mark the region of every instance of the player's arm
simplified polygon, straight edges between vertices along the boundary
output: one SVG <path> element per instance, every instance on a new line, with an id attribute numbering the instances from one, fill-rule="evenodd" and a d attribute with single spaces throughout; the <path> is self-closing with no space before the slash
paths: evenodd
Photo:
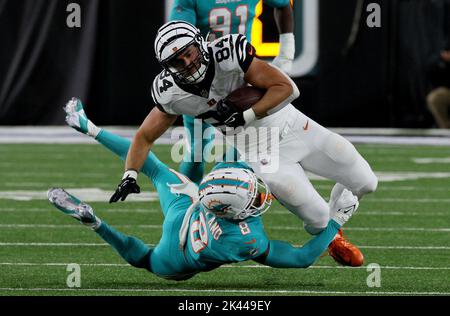
<path id="1" fill-rule="evenodd" d="M 180 20 L 188 22 L 194 25 L 196 25 L 197 20 L 196 15 L 195 4 L 193 0 L 175 0 L 173 6 L 171 10 L 169 19 L 172 20 Z"/>
<path id="2" fill-rule="evenodd" d="M 230 50 L 229 56 L 234 56 L 234 58 L 223 59 L 217 63 L 223 63 L 222 66 L 225 71 L 234 71 L 242 74 L 245 81 L 255 87 L 266 90 L 264 96 L 249 109 L 242 112 L 232 104 L 225 102 L 219 102 L 216 109 L 216 120 L 223 123 L 228 126 L 233 127 L 245 126 L 255 120 L 266 116 L 276 112 L 298 97 L 300 93 L 296 85 L 285 73 L 263 61 L 255 57 L 255 49 L 247 40 L 245 36 L 241 35 L 230 35 L 216 44 L 216 48 L 225 41 L 230 41 L 230 46 L 221 48 L 222 51 L 226 50 Z"/>
<path id="3" fill-rule="evenodd" d="M 244 80 L 253 86 L 267 90 L 264 96 L 258 102 L 253 105 L 251 109 L 254 113 L 257 119 L 264 117 L 280 109 L 298 97 L 300 93 L 295 83 L 286 75 L 276 68 L 271 66 L 267 63 L 259 59 L 254 58 L 244 76 Z"/>
<path id="4" fill-rule="evenodd" d="M 292 33 L 293 35 L 294 29 L 294 16 L 292 7 L 289 0 L 286 5 L 282 7 L 275 7 L 274 10 L 274 17 L 277 27 L 279 33 L 280 35 Z"/>
<path id="5" fill-rule="evenodd" d="M 139 128 L 132 141 L 126 160 L 125 169 L 126 169 L 121 182 L 110 200 L 110 203 L 115 202 L 119 200 L 124 201 L 129 193 L 139 193 L 140 189 L 136 182 L 137 178 L 138 172 L 142 167 L 154 142 L 175 122 L 177 116 L 165 113 L 157 107 L 154 107 Z"/>
<path id="6" fill-rule="evenodd" d="M 295 51 L 294 23 L 294 16 L 292 7 L 289 0 L 286 5 L 281 7 L 274 7 L 274 17 L 279 33 L 279 39 L 280 47 L 279 52 L 277 56 L 272 63 L 284 71 L 289 74 L 292 69 L 292 63 L 294 59 Z"/>
<path id="7" fill-rule="evenodd" d="M 254 260 L 260 263 L 274 267 L 281 268 L 305 268 L 313 264 L 327 248 L 337 234 L 339 229 L 349 220 L 356 211 L 359 205 L 358 198 L 348 190 L 344 189 L 341 193 L 332 198 L 332 202 L 330 205 L 330 219 L 326 228 L 301 247 L 295 247 L 286 242 L 271 240 L 265 253 Z"/>
<path id="8" fill-rule="evenodd" d="M 321 255 L 327 248 L 338 232 L 341 225 L 334 220 L 330 220 L 327 227 L 322 232 L 315 236 L 302 247 L 295 247 L 288 243 L 283 241 L 274 240 L 270 240 L 268 249 L 265 253 L 254 260 L 262 264 L 278 268 L 306 268 L 312 265 Z"/>

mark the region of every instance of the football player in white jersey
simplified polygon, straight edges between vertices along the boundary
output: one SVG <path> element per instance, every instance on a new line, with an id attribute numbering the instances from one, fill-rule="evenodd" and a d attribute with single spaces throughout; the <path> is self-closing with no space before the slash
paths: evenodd
<path id="1" fill-rule="evenodd" d="M 270 157 L 258 152 L 260 159 L 246 161 L 258 175 L 267 182 L 278 201 L 303 221 L 305 230 L 314 235 L 323 230 L 327 226 L 330 216 L 328 203 L 318 194 L 305 174 L 306 170 L 337 182 L 331 193 L 331 200 L 346 188 L 359 198 L 377 188 L 377 179 L 367 162 L 346 139 L 313 121 L 295 108 L 290 102 L 299 96 L 299 90 L 291 79 L 277 68 L 255 57 L 255 51 L 244 35 L 234 34 L 221 37 L 207 44 L 196 27 L 186 22 L 170 21 L 159 28 L 155 43 L 156 57 L 164 69 L 154 80 L 151 91 L 155 106 L 141 125 L 133 139 L 126 161 L 124 175 L 110 202 L 122 201 L 131 193 L 138 193 L 137 176 L 153 144 L 175 121 L 178 115 L 185 114 L 198 117 L 222 129 L 231 127 L 236 135 L 254 127 L 276 128 L 279 145 L 277 151 L 279 162 L 278 168 L 268 173 L 263 171 Z M 329 246 L 329 253 L 339 263 L 351 266 L 363 265 L 363 256 L 359 249 L 344 239 L 341 231 Z M 220 101 L 233 91 L 248 84 L 266 90 L 264 96 L 249 109 L 240 112 L 235 106 Z M 249 143 L 236 147 L 240 153 L 256 144 Z M 256 138 L 258 143 L 263 140 Z"/>

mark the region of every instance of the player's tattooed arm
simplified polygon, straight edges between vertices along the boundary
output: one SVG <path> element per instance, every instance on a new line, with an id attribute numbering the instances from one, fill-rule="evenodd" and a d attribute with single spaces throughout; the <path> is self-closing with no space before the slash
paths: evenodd
<path id="1" fill-rule="evenodd" d="M 259 59 L 254 58 L 250 66 L 244 76 L 244 80 L 253 86 L 267 90 L 265 94 L 252 108 L 257 118 L 261 118 L 271 114 L 288 104 L 299 96 L 299 90 L 293 81 L 286 75 L 276 68 L 271 66 L 267 63 Z"/>

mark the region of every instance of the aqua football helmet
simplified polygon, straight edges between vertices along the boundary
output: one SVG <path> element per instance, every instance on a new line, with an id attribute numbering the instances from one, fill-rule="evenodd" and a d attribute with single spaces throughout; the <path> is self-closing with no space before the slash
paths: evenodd
<path id="1" fill-rule="evenodd" d="M 226 168 L 215 170 L 206 175 L 199 186 L 199 200 L 204 209 L 212 212 L 218 217 L 236 220 L 242 220 L 250 216 L 256 217 L 267 211 L 271 204 L 272 200 L 269 188 L 265 182 L 249 170 L 240 168 Z"/>
<path id="2" fill-rule="evenodd" d="M 178 82 L 185 84 L 193 84 L 202 81 L 206 74 L 209 63 L 209 58 L 207 44 L 201 35 L 200 30 L 190 23 L 182 21 L 170 21 L 159 28 L 155 41 L 154 46 L 156 57 L 158 61 L 174 78 Z M 180 56 L 186 56 L 191 62 L 186 65 L 185 59 L 180 59 Z"/>

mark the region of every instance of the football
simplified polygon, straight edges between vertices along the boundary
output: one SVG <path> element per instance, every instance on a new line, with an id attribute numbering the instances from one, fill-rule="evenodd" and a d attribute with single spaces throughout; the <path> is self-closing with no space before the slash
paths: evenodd
<path id="1" fill-rule="evenodd" d="M 239 110 L 244 111 L 251 107 L 262 98 L 266 91 L 267 90 L 257 88 L 255 87 L 249 86 L 245 87 L 239 88 L 230 93 L 224 100 L 224 103 L 229 102 L 235 105 Z"/>

